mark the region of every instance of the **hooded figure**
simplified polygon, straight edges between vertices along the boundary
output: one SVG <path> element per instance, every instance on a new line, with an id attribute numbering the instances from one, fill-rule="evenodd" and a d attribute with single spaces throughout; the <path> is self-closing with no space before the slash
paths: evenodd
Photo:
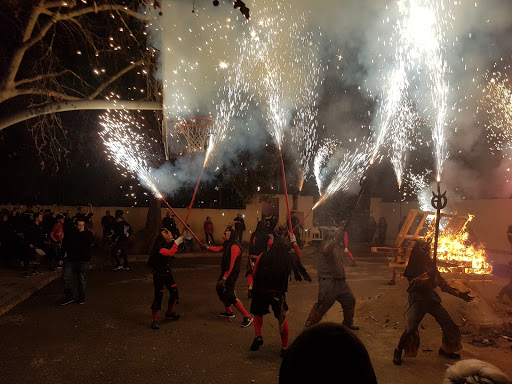
<path id="1" fill-rule="evenodd" d="M 442 328 L 442 344 L 439 350 L 440 355 L 457 360 L 461 356 L 456 352 L 462 349 L 460 330 L 441 303 L 441 299 L 434 290 L 437 286 L 443 291 L 469 302 L 474 299 L 469 295 L 469 291 L 463 292 L 449 285 L 436 268 L 430 256 L 430 242 L 418 240 L 412 249 L 408 264 L 403 275 L 409 279 L 409 286 L 407 290 L 409 297 L 408 323 L 406 329 L 403 333 L 394 354 L 393 363 L 400 366 L 402 359 L 402 351 L 405 350 L 405 356 L 416 357 L 420 342 L 418 327 L 425 315 L 429 312 Z"/>
<path id="2" fill-rule="evenodd" d="M 271 307 L 274 315 L 278 320 L 282 346 L 281 351 L 281 357 L 286 352 L 288 345 L 288 336 L 289 330 L 286 315 L 288 308 L 286 301 L 286 294 L 291 273 L 293 272 L 296 280 L 300 281 L 304 278 L 309 282 L 313 281 L 300 261 L 300 251 L 295 237 L 292 233 L 288 238 L 288 230 L 286 226 L 279 226 L 274 233 L 274 240 L 270 249 L 263 252 L 257 259 L 253 271 L 254 277 L 253 296 L 251 304 L 251 312 L 254 316 L 255 337 L 250 348 L 253 351 L 257 351 L 263 343 L 262 333 L 263 315 L 270 313 L 269 307 Z"/>
<path id="3" fill-rule="evenodd" d="M 344 254 L 345 247 L 343 243 L 344 232 L 344 228 L 340 228 L 336 230 L 328 230 L 325 234 L 325 240 L 322 242 L 318 256 L 318 269 L 319 285 L 318 300 L 314 305 L 306 321 L 306 328 L 319 322 L 327 311 L 331 308 L 336 300 L 342 305 L 344 319 L 343 324 L 354 331 L 360 329 L 353 324 L 356 300 L 347 282 L 344 267 Z"/>

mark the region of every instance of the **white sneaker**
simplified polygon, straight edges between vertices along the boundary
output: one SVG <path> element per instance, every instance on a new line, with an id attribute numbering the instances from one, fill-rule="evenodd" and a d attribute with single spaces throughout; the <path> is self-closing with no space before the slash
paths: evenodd
<path id="1" fill-rule="evenodd" d="M 119 265 L 120 266 L 118 266 L 114 268 L 113 267 L 113 271 L 117 271 L 118 270 L 123 269 L 123 267 Z"/>

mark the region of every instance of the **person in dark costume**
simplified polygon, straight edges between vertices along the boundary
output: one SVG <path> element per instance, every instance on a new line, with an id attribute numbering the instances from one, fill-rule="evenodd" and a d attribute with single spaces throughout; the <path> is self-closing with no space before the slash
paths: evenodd
<path id="1" fill-rule="evenodd" d="M 234 318 L 235 315 L 231 307 L 233 305 L 242 313 L 243 317 L 241 328 L 246 328 L 252 324 L 253 319 L 245 309 L 241 301 L 236 297 L 235 286 L 240 270 L 242 250 L 241 246 L 237 239 L 237 234 L 232 226 L 228 226 L 224 232 L 223 236 L 224 242 L 222 246 L 204 246 L 205 249 L 214 252 L 223 252 L 221 264 L 221 272 L 216 285 L 216 290 L 219 298 L 223 303 L 225 307 L 225 311 L 219 314 L 220 317 L 229 318 Z"/>
<path id="2" fill-rule="evenodd" d="M 172 233 L 166 227 L 160 228 L 160 235 L 156 242 L 152 252 L 148 261 L 149 266 L 153 268 L 154 300 L 151 307 L 152 313 L 152 318 L 151 329 L 159 329 L 158 318 L 158 312 L 161 308 L 164 290 L 164 286 L 169 290 L 169 297 L 167 310 L 165 314 L 165 318 L 171 320 L 179 320 L 181 316 L 174 311 L 174 307 L 179 299 L 177 285 L 172 274 L 170 266 L 170 259 L 174 256 L 183 240 L 181 236 L 174 240 Z"/>
<path id="3" fill-rule="evenodd" d="M 512 261 L 510 261 L 509 264 L 508 268 L 508 272 L 510 280 L 508 284 L 501 289 L 496 298 L 500 302 L 504 302 L 504 296 L 507 296 L 510 301 L 512 301 Z"/>
<path id="4" fill-rule="evenodd" d="M 418 240 L 413 247 L 404 275 L 410 281 L 407 291 L 409 295 L 408 324 L 400 339 L 397 347 L 394 352 L 393 364 L 402 365 L 402 351 L 405 350 L 405 356 L 416 357 L 420 342 L 418 327 L 424 316 L 428 313 L 432 315 L 441 327 L 443 335 L 439 354 L 445 357 L 456 359 L 461 358 L 457 352 L 462 348 L 460 330 L 441 303 L 441 299 L 434 289 L 438 287 L 445 292 L 469 302 L 473 300 L 468 291 L 462 292 L 448 284 L 438 271 L 430 256 L 430 242 Z"/>
<path id="5" fill-rule="evenodd" d="M 343 227 L 338 229 L 326 232 L 326 237 L 321 245 L 318 257 L 318 269 L 319 285 L 318 300 L 314 305 L 306 321 L 305 326 L 309 327 L 319 322 L 337 300 L 342 306 L 344 319 L 342 324 L 353 330 L 357 330 L 360 328 L 353 324 L 356 300 L 346 280 L 344 265 L 344 259 L 345 247 L 343 240 L 345 232 Z"/>
<path id="6" fill-rule="evenodd" d="M 254 281 L 253 296 L 251 304 L 251 312 L 254 316 L 255 337 L 250 347 L 251 351 L 257 351 L 263 343 L 262 332 L 263 316 L 269 313 L 269 306 L 278 320 L 282 346 L 281 351 L 281 358 L 285 353 L 288 347 L 288 341 L 289 329 L 286 314 L 288 307 L 286 300 L 286 294 L 290 275 L 293 271 L 296 280 L 300 281 L 304 279 L 311 282 L 311 278 L 302 264 L 300 258 L 301 253 L 294 234 L 288 235 L 288 230 L 286 226 L 279 226 L 274 233 L 274 240 L 270 249 L 263 252 L 258 258 L 254 267 Z"/>
<path id="7" fill-rule="evenodd" d="M 252 299 L 253 278 L 253 274 L 254 266 L 258 257 L 265 251 L 271 248 L 273 240 L 266 231 L 265 222 L 259 221 L 257 225 L 256 230 L 251 236 L 246 275 L 248 284 L 248 298 Z"/>

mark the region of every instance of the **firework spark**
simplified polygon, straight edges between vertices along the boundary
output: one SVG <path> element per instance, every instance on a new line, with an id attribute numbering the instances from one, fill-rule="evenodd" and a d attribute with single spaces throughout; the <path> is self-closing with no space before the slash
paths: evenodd
<path id="1" fill-rule="evenodd" d="M 316 182 L 319 193 L 319 195 L 322 195 L 323 185 L 327 170 L 325 166 L 329 159 L 332 157 L 336 150 L 341 144 L 339 141 L 330 139 L 325 139 L 318 149 L 316 155 L 314 159 L 314 167 L 313 169 Z"/>
<path id="2" fill-rule="evenodd" d="M 257 102 L 262 103 L 263 115 L 269 123 L 273 137 L 281 151 L 285 130 L 292 119 L 292 138 L 301 153 L 301 165 L 307 175 L 312 151 L 316 143 L 316 117 L 317 109 L 315 103 L 318 96 L 317 88 L 320 82 L 321 68 L 315 34 L 306 31 L 306 17 L 289 4 L 269 4 L 252 16 L 256 23 L 249 31 L 250 38 L 239 41 L 244 53 L 249 57 L 244 73 L 250 75 L 251 79 L 250 83 L 254 90 Z"/>
<path id="3" fill-rule="evenodd" d="M 496 70 L 489 72 L 484 76 L 487 83 L 485 89 L 482 90 L 484 94 L 480 101 L 482 108 L 488 115 L 489 121 L 486 125 L 488 136 L 488 141 L 494 146 L 490 150 L 500 152 L 503 157 L 510 157 L 510 152 L 512 149 L 512 89 L 510 85 L 508 76 L 505 71 L 510 70 L 510 66 L 504 68 L 503 72 Z"/>
<path id="4" fill-rule="evenodd" d="M 410 88 L 424 77 L 428 79 L 426 83 L 430 95 L 426 109 L 426 119 L 432 127 L 432 136 L 436 165 L 437 179 L 440 180 L 444 162 L 447 156 L 444 129 L 447 117 L 447 102 L 449 86 L 446 77 L 448 66 L 445 56 L 446 32 L 451 26 L 453 18 L 450 7 L 451 3 L 447 0 L 398 0 L 398 10 L 401 17 L 394 26 L 395 33 L 390 40 L 389 44 L 395 44 L 395 67 L 389 72 L 384 80 L 385 86 L 382 106 L 379 112 L 380 118 L 379 131 L 372 157 L 371 164 L 387 137 L 392 142 L 390 151 L 398 182 L 401 183 L 406 157 L 402 152 L 408 150 L 408 135 L 399 133 L 403 130 L 409 130 L 419 121 L 411 115 L 407 119 L 403 119 L 404 113 L 410 113 L 410 103 L 402 100 L 414 97 L 419 105 L 425 102 L 423 94 L 419 92 L 413 92 Z"/>
<path id="5" fill-rule="evenodd" d="M 115 111 L 108 111 L 100 116 L 100 125 L 105 129 L 99 133 L 107 149 L 109 157 L 118 165 L 133 175 L 136 175 L 143 185 L 151 190 L 157 198 L 163 198 L 156 185 L 156 181 L 151 174 L 151 170 L 145 157 L 149 152 L 148 144 L 143 132 L 143 124 L 139 123 L 132 115 L 122 109 Z"/>
<path id="6" fill-rule="evenodd" d="M 357 145 L 354 150 L 345 152 L 339 157 L 340 163 L 330 183 L 328 184 L 320 198 L 314 206 L 313 210 L 315 209 L 339 191 L 346 191 L 356 180 L 360 180 L 366 169 L 372 154 L 372 144 L 370 139 L 365 139 L 361 143 L 353 142 Z M 380 160 L 378 157 L 374 160 Z"/>

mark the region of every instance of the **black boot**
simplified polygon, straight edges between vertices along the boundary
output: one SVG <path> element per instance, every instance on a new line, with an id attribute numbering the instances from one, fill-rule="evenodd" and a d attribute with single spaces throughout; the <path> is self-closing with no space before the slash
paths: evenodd
<path id="1" fill-rule="evenodd" d="M 393 363 L 396 365 L 401 365 L 402 361 L 402 350 L 400 349 L 395 349 L 394 352 Z"/>
<path id="2" fill-rule="evenodd" d="M 352 330 L 359 330 L 359 327 L 354 325 L 353 322 L 355 308 L 350 308 L 346 309 L 343 309 L 344 318 L 343 325 Z"/>
<path id="3" fill-rule="evenodd" d="M 441 348 L 439 348 L 439 355 L 450 359 L 460 359 L 460 354 L 456 353 L 452 353 L 446 352 Z"/>

